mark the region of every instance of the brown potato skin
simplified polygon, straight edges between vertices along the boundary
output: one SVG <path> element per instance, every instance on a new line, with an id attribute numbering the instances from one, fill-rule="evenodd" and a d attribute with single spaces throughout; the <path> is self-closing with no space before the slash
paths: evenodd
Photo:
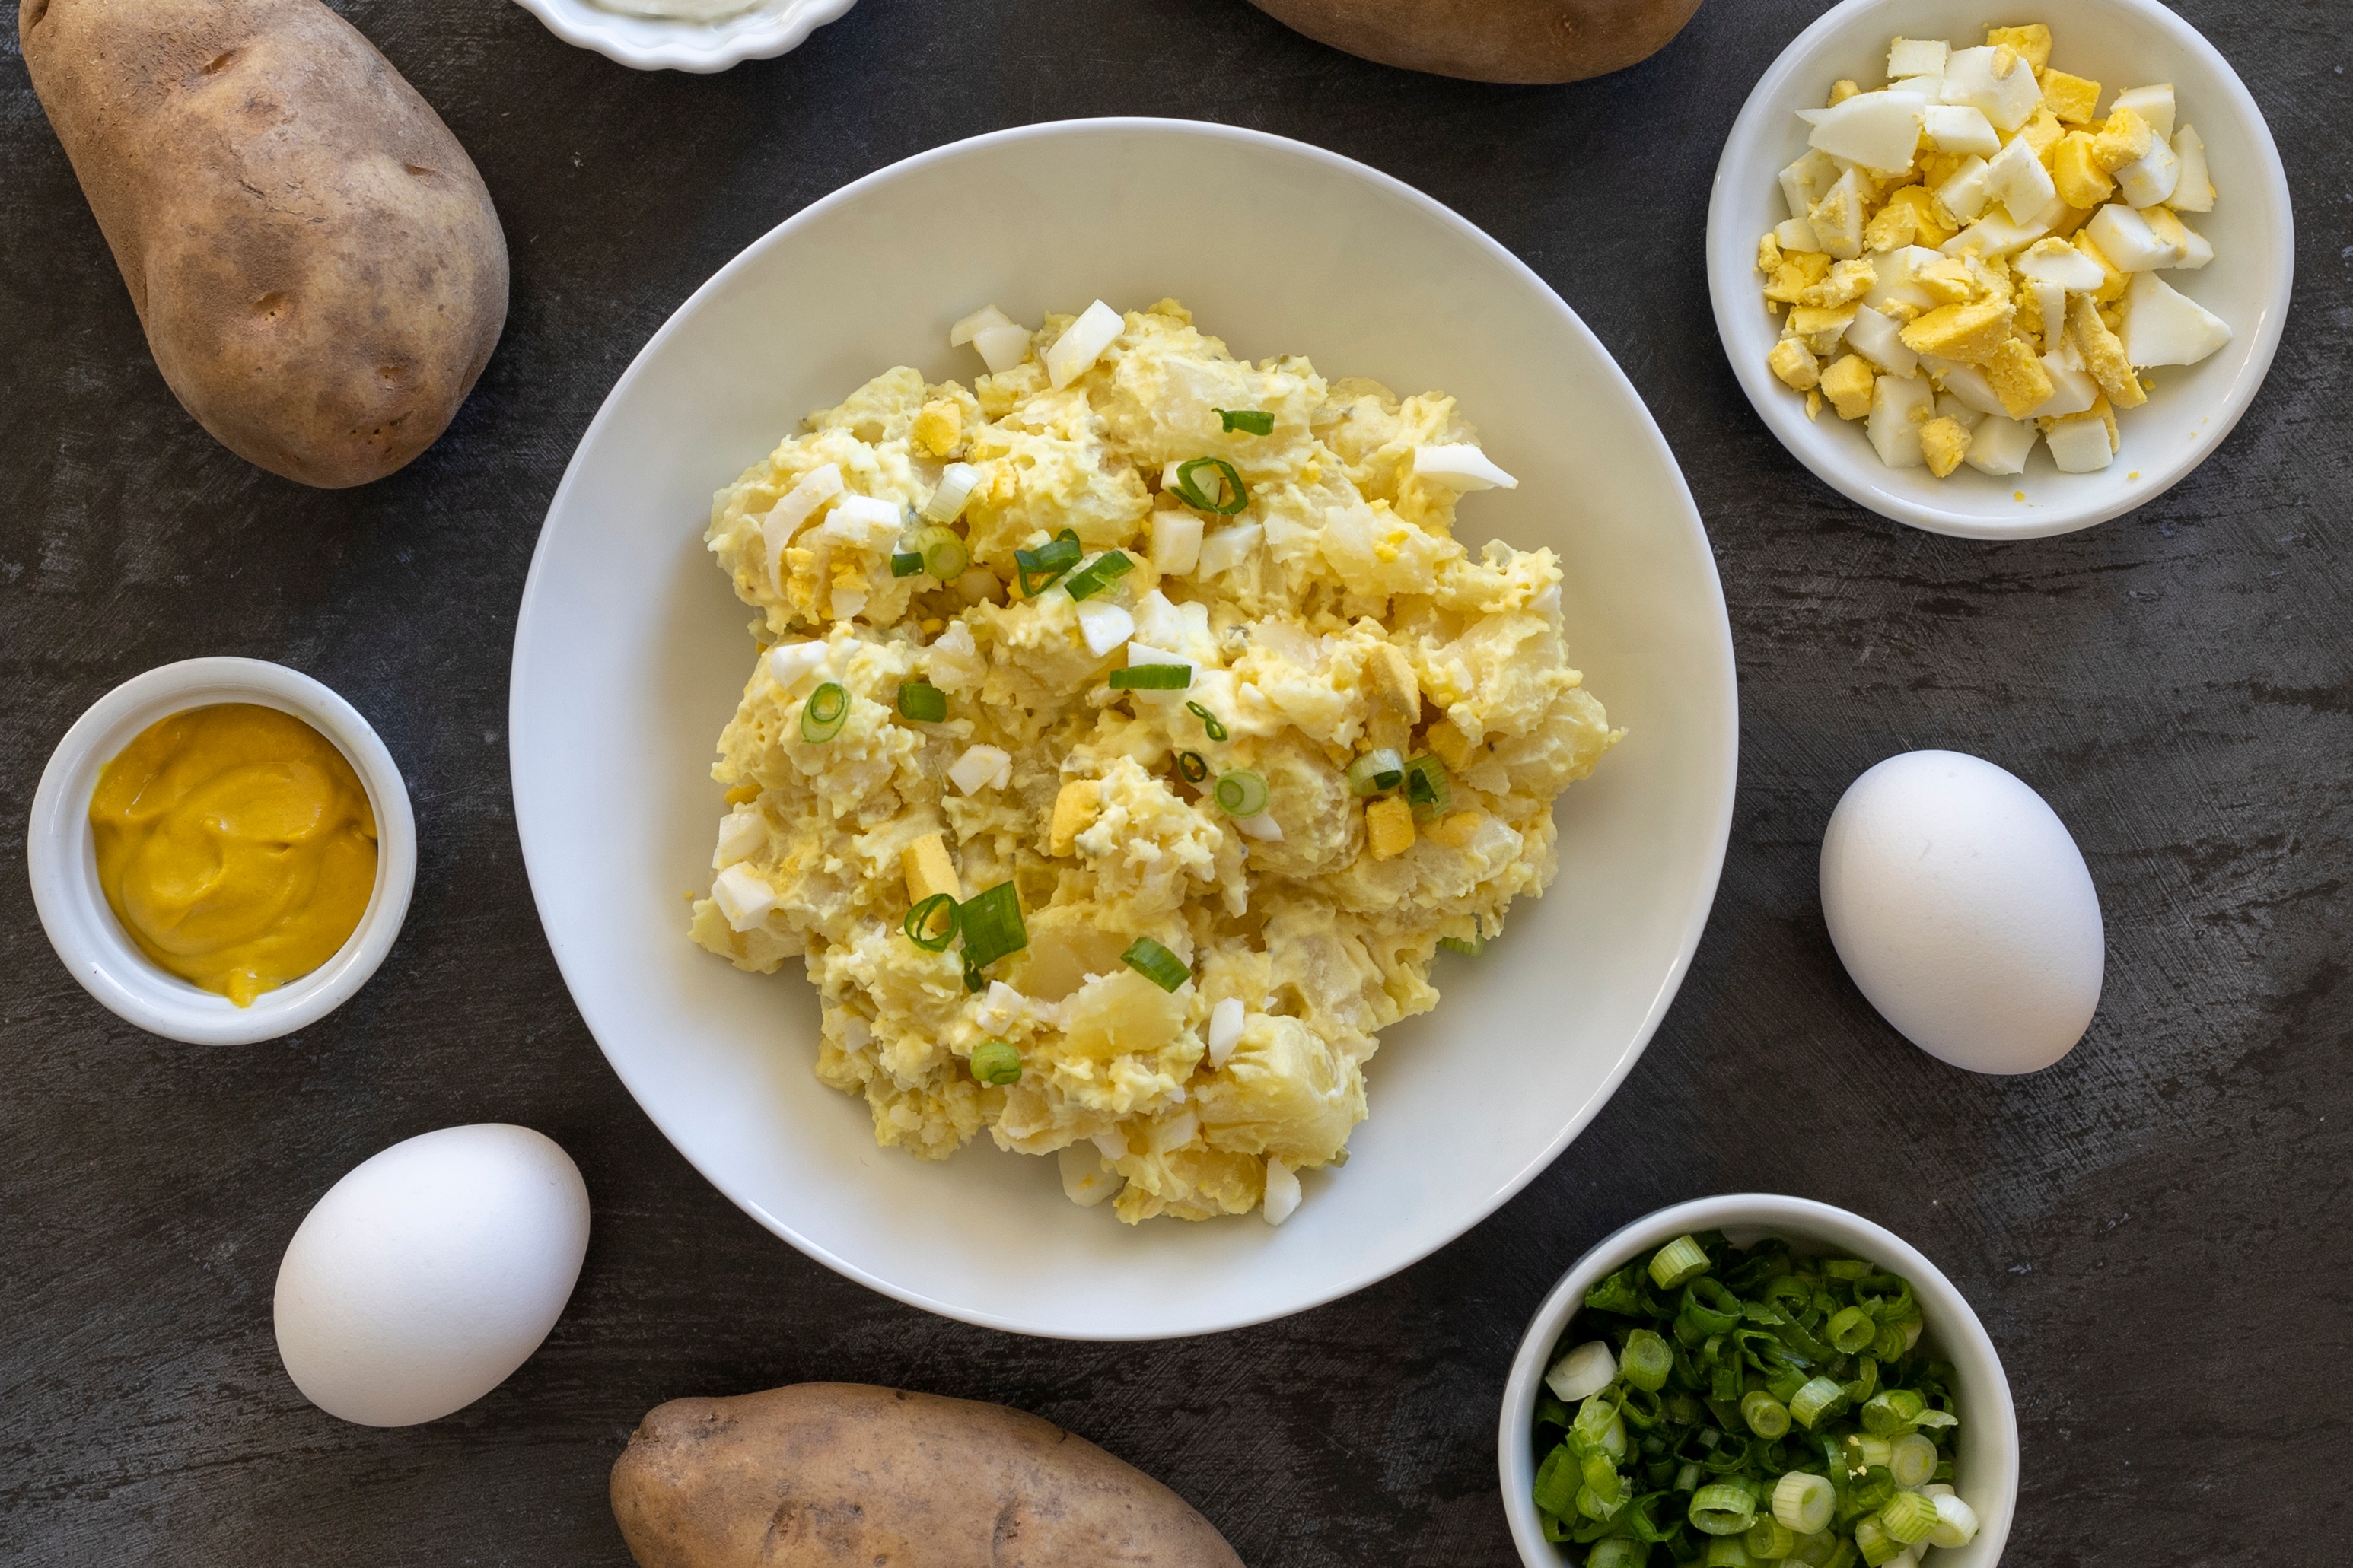
<path id="1" fill-rule="evenodd" d="M 731 1398 L 684 1398 L 659 1405 L 645 1417 L 610 1474 L 611 1507 L 639 1568 L 1241 1568 L 1240 1561 L 1210 1523 L 1171 1490 L 1103 1450 L 1040 1418 L 998 1405 L 861 1384 L 806 1383 Z"/>
<path id="2" fill-rule="evenodd" d="M 508 251 L 489 195 L 469 157 L 438 116 L 360 33 L 316 0 L 19 0 L 19 42 L 31 79 L 125 279 L 160 371 L 191 416 L 233 452 L 287 479 L 328 489 L 363 484 L 400 468 L 438 437 L 484 368 L 503 326 L 508 299 Z"/>
<path id="3" fill-rule="evenodd" d="M 1701 0 L 1250 0 L 1258 8 L 1310 37 L 1378 63 L 1458 78 L 1499 83 L 1547 84 L 1582 79 L 1622 68 L 1651 56 L 1674 37 L 1695 11 Z"/>

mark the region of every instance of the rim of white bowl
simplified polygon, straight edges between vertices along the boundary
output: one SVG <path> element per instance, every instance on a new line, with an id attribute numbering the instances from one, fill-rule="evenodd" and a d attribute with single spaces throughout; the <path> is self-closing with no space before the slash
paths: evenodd
<path id="1" fill-rule="evenodd" d="M 818 26 L 836 21 L 851 8 L 856 0 L 760 0 L 741 13 L 710 22 L 632 16 L 599 7 L 586 0 L 514 0 L 561 39 L 637 70 L 672 69 L 693 74 L 718 73 L 748 60 L 776 58 L 798 47 Z"/>
<path id="2" fill-rule="evenodd" d="M 581 453 L 600 435 L 628 387 L 684 320 L 801 226 L 886 181 L 990 144 L 1060 136 L 1139 130 L 1231 140 L 1306 159 L 1377 187 L 1425 212 L 1517 273 L 1553 301 L 1572 330 L 1587 340 L 1625 395 L 1643 412 L 1655 456 L 1663 463 L 1704 542 L 1704 524 L 1672 449 L 1626 373 L 1583 319 L 1516 255 L 1451 207 L 1386 173 L 1311 143 L 1241 127 L 1163 117 L 1121 116 L 1038 122 L 961 139 L 887 165 L 807 205 L 745 247 L 693 292 L 650 337 L 616 382 L 579 443 L 548 509 L 551 517 L 564 508 L 578 478 Z M 1447 1239 L 1457 1238 L 1485 1220 L 1553 1163 L 1609 1101 L 1647 1048 L 1686 977 L 1713 907 L 1726 851 L 1738 770 L 1737 682 L 1728 683 L 1721 804 L 1712 828 L 1714 847 L 1704 888 L 1683 932 L 1675 959 L 1627 1049 L 1587 1106 Z M 998 1331 L 1036 1335 L 1042 1331 L 1016 1320 L 937 1299 L 882 1278 L 800 1235 L 788 1221 L 733 1190 L 702 1167 L 682 1137 L 647 1109 L 647 1098 L 608 1051 L 607 1065 L 676 1150 L 718 1191 L 804 1255 L 877 1292 L 941 1316 Z M 1345 1298 L 1422 1259 L 1414 1258 L 1336 1278 L 1312 1298 L 1262 1310 L 1236 1312 L 1185 1331 L 1188 1334 L 1221 1332 L 1285 1317 Z M 543 526 L 517 613 L 518 639 L 544 585 L 549 552 Z M 510 677 L 511 721 L 522 703 L 530 670 L 519 641 Z M 515 746 L 526 725 L 510 721 L 510 773 L 518 799 L 523 792 Z M 518 813 L 517 827 L 529 873 L 535 836 L 529 816 Z M 1155 1332 L 1066 1335 L 1096 1342 L 1168 1337 Z M 1720 623 L 1717 654 L 1730 671 L 1734 659 L 1728 620 Z M 566 974 L 567 987 L 594 1037 L 597 1024 Z M 560 972 L 568 966 L 563 946 L 553 946 Z M 1704 562 L 1722 594 L 1711 551 Z M 534 879 L 534 903 L 543 898 Z"/>
<path id="3" fill-rule="evenodd" d="M 1523 1335 L 1506 1381 L 1498 1426 L 1499 1474 L 1508 1525 L 1525 1568 L 1564 1568 L 1566 1556 L 1544 1537 L 1532 1493 L 1535 1469 L 1532 1436 L 1536 1394 L 1548 1358 L 1591 1286 L 1633 1256 L 1681 1235 L 1721 1228 L 1746 1245 L 1767 1234 L 1842 1247 L 1908 1279 L 1922 1306 L 1927 1331 L 1954 1362 L 1968 1432 L 1990 1434 L 1992 1464 L 1975 1455 L 1970 1485 L 1959 1489 L 1979 1514 L 1980 1531 L 1966 1547 L 1939 1550 L 1936 1561 L 1947 1568 L 1995 1568 L 2014 1519 L 2021 1466 L 2015 1405 L 1998 1352 L 1968 1299 L 1927 1258 L 1895 1234 L 1863 1216 L 1820 1201 L 1780 1194 L 1748 1193 L 1698 1198 L 1662 1208 L 1623 1225 L 1588 1250 L 1548 1294 Z"/>
<path id="4" fill-rule="evenodd" d="M 1749 94 L 1727 138 L 1712 186 L 1706 247 L 1711 298 L 1719 334 L 1739 383 L 1759 416 L 1787 449 L 1823 482 L 1878 515 L 1929 532 L 1984 540 L 2021 540 L 2046 537 L 2091 527 L 2146 505 L 2177 484 L 2220 447 L 2252 404 L 2267 375 L 2282 334 L 2293 288 L 2295 252 L 2293 206 L 2282 160 L 2261 110 L 2227 58 L 2190 25 L 2155 0 L 2111 0 L 2216 74 L 2234 119 L 2233 131 L 2257 150 L 2264 178 L 2263 196 L 2279 216 L 2283 242 L 2276 250 L 2271 285 L 2245 363 L 2208 420 L 2212 434 L 2158 464 L 2141 463 L 2142 479 L 2130 490 L 2071 507 L 2042 507 L 2014 521 L 1921 503 L 1874 483 L 1864 450 L 1830 456 L 1807 436 L 1813 426 L 1767 367 L 1735 352 L 1736 310 L 1754 310 L 1757 296 L 1753 272 L 1754 240 L 1728 232 L 1733 216 L 1725 196 L 1739 154 L 1770 134 L 1769 126 L 1797 106 L 1800 81 L 1832 39 L 1866 26 L 1866 18 L 1898 0 L 1842 0 L 1801 32 L 1777 58 Z"/>
<path id="5" fill-rule="evenodd" d="M 347 700 L 308 675 L 265 660 L 218 656 L 190 659 L 148 670 L 115 687 L 83 713 L 55 748 L 36 791 L 27 827 L 27 864 L 38 917 L 61 962 L 91 995 L 122 1018 L 162 1037 L 198 1045 L 247 1045 L 287 1035 L 317 1021 L 354 994 L 380 965 L 399 933 L 412 894 L 417 865 L 413 809 L 399 770 L 377 733 Z M 241 1007 L 164 971 L 144 956 L 124 933 L 100 889 L 88 805 L 100 771 L 139 733 L 165 716 L 229 701 L 266 706 L 301 719 L 328 738 L 353 765 L 368 795 L 378 831 L 377 874 L 370 900 L 352 935 L 326 963 Z"/>

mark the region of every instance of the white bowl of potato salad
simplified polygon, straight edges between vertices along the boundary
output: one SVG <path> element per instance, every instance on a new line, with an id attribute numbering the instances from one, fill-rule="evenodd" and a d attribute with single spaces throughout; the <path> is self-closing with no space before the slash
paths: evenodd
<path id="1" fill-rule="evenodd" d="M 1278 1316 L 1357 1288 L 1442 1246 L 1544 1168 L 1609 1096 L 1671 1001 L 1705 916 L 1727 830 L 1736 729 L 1728 637 L 1708 546 L 1666 448 L 1622 376 L 1556 296 L 1463 220 L 1374 172 L 1292 142 L 1208 125 L 1100 121 L 1000 132 L 888 169 L 796 216 L 720 272 L 646 348 L 594 423 L 548 515 L 516 634 L 512 737 L 519 826 L 542 917 L 571 991 L 608 1059 L 664 1132 L 729 1196 L 811 1256 L 900 1299 L 997 1328 L 1091 1338 L 1162 1338 Z M 1228 243 L 1178 257 L 1154 221 L 1169 191 L 1215 192 Z M 892 236 L 980 233 L 1016 212 L 1021 243 L 932 253 Z"/>
<path id="2" fill-rule="evenodd" d="M 2293 223 L 2277 154 L 2259 111 L 2226 61 L 2187 25 L 2151 0 L 2087 0 L 2031 16 L 1928 0 L 1849 0 L 1806 30 L 1761 80 L 1736 124 L 1719 168 L 1709 227 L 1711 290 L 1727 352 L 1757 409 L 1802 462 L 1846 495 L 1888 517 L 1933 531 L 1976 537 L 2034 537 L 2091 525 L 2141 504 L 2178 481 L 2219 445 L 2253 399 L 2277 344 L 2293 277 Z"/>

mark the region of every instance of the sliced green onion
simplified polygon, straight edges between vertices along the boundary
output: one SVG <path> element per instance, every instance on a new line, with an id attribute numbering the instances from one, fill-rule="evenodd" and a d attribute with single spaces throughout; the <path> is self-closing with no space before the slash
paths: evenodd
<path id="1" fill-rule="evenodd" d="M 1949 1548 L 1965 1545 L 1973 1539 L 1980 1525 L 1974 1509 L 1957 1495 L 1946 1494 L 1934 1499 L 1939 1520 L 1930 1538 L 1934 1545 Z"/>
<path id="2" fill-rule="evenodd" d="M 1229 737 L 1228 729 L 1212 711 L 1198 701 L 1187 701 L 1186 710 L 1201 721 L 1208 738 L 1213 742 L 1225 742 Z"/>
<path id="3" fill-rule="evenodd" d="M 1002 1086 L 1017 1082 L 1022 1075 L 1021 1053 L 1006 1040 L 993 1038 L 973 1048 L 969 1059 L 969 1067 L 973 1079 L 985 1085 Z"/>
<path id="4" fill-rule="evenodd" d="M 1780 1437 L 1788 1430 L 1790 1420 L 1788 1407 L 1767 1392 L 1758 1390 L 1747 1394 L 1742 1398 L 1740 1408 L 1744 1421 L 1757 1436 L 1769 1440 Z"/>
<path id="5" fill-rule="evenodd" d="M 1916 1433 L 1909 1433 L 1892 1442 L 1888 1466 L 1892 1477 L 1899 1487 L 1915 1488 L 1929 1484 L 1939 1461 L 1938 1450 L 1931 1440 Z"/>
<path id="6" fill-rule="evenodd" d="M 1084 552 L 1079 540 L 1073 531 L 1065 529 L 1060 535 L 1034 550 L 1017 550 L 1015 555 L 1020 593 L 1025 599 L 1038 596 L 1077 564 Z"/>
<path id="7" fill-rule="evenodd" d="M 1649 1555 L 1647 1546 L 1625 1536 L 1609 1536 L 1595 1543 L 1586 1558 L 1586 1568 L 1643 1568 Z"/>
<path id="8" fill-rule="evenodd" d="M 1684 1289 L 1681 1315 L 1691 1320 L 1704 1335 L 1729 1334 L 1741 1321 L 1741 1305 L 1737 1298 L 1718 1280 L 1703 1277 L 1693 1281 Z"/>
<path id="9" fill-rule="evenodd" d="M 1406 795 L 1416 818 L 1426 819 L 1445 814 L 1451 808 L 1451 788 L 1446 769 L 1436 757 L 1426 753 L 1409 760 L 1406 765 Z"/>
<path id="10" fill-rule="evenodd" d="M 893 553 L 890 558 L 891 572 L 893 578 L 902 578 L 922 574 L 925 568 L 924 558 L 920 552 L 902 552 Z"/>
<path id="11" fill-rule="evenodd" d="M 1269 799 L 1268 788 L 1262 776 L 1251 770 L 1239 769 L 1221 773 L 1214 786 L 1213 796 L 1219 807 L 1228 815 L 1238 818 L 1256 816 L 1266 809 Z"/>
<path id="12" fill-rule="evenodd" d="M 1562 1400 L 1572 1403 L 1582 1402 L 1608 1388 L 1617 1376 L 1617 1363 L 1606 1342 L 1591 1341 L 1577 1345 L 1557 1358 L 1545 1374 L 1545 1384 Z M 1580 1409 L 1579 1423 L 1585 1423 L 1585 1413 Z"/>
<path id="13" fill-rule="evenodd" d="M 946 695 L 943 690 L 925 682 L 907 680 L 900 686 L 897 697 L 897 710 L 905 718 L 917 722 L 938 722 L 945 720 L 947 709 Z"/>
<path id="14" fill-rule="evenodd" d="M 1649 1274 L 1661 1290 L 1675 1289 L 1706 1272 L 1711 1266 L 1706 1256 L 1693 1236 L 1683 1236 L 1662 1247 L 1649 1263 Z"/>
<path id="15" fill-rule="evenodd" d="M 1237 430 L 1261 437 L 1272 434 L 1275 420 L 1271 412 L 1258 410 L 1232 410 L 1212 408 L 1220 416 L 1224 433 L 1231 433 Z"/>
<path id="16" fill-rule="evenodd" d="M 925 898 L 911 909 L 903 922 L 904 932 L 917 946 L 930 952 L 944 952 L 951 944 L 959 926 L 957 903 L 949 893 L 937 893 Z"/>
<path id="17" fill-rule="evenodd" d="M 1176 489 L 1180 499 L 1192 507 L 1219 515 L 1230 516 L 1240 513 L 1248 505 L 1248 493 L 1240 476 L 1231 464 L 1219 458 L 1203 457 L 1179 464 Z M 1205 470 L 1210 471 L 1222 486 L 1215 499 L 1202 488 L 1196 478 Z"/>
<path id="18" fill-rule="evenodd" d="M 1588 1289 L 1584 1300 L 1584 1306 L 1596 1310 L 1630 1315 L 1639 1310 L 1639 1300 L 1633 1279 L 1633 1268 L 1630 1265 L 1608 1276 Z"/>
<path id="19" fill-rule="evenodd" d="M 1621 1370 L 1626 1381 L 1636 1388 L 1654 1392 L 1663 1388 L 1672 1367 L 1672 1352 L 1663 1338 L 1650 1329 L 1636 1329 L 1629 1334 L 1621 1357 Z"/>
<path id="20" fill-rule="evenodd" d="M 1147 663 L 1139 665 L 1134 664 L 1110 671 L 1107 677 L 1107 685 L 1115 689 L 1171 690 L 1188 688 L 1192 682 L 1193 668 L 1189 663 Z"/>
<path id="21" fill-rule="evenodd" d="M 1771 1508 L 1774 1519 L 1800 1535 L 1812 1535 L 1824 1530 L 1831 1521 L 1836 1504 L 1836 1487 L 1826 1476 L 1793 1471 L 1781 1476 L 1771 1493 Z"/>
<path id="22" fill-rule="evenodd" d="M 805 701 L 799 722 L 800 732 L 804 741 L 812 743 L 823 743 L 834 738 L 843 727 L 849 712 L 849 700 L 845 688 L 837 682 L 826 682 L 816 688 Z"/>
<path id="23" fill-rule="evenodd" d="M 1937 1523 L 1938 1510 L 1934 1500 L 1916 1491 L 1898 1490 L 1883 1507 L 1878 1517 L 1887 1534 L 1905 1547 L 1929 1539 Z"/>
<path id="24" fill-rule="evenodd" d="M 960 907 L 968 988 L 977 971 L 997 959 L 1019 951 L 1028 945 L 1025 926 L 1015 886 L 1009 879 L 973 897 Z"/>
<path id="25" fill-rule="evenodd" d="M 1345 772 L 1352 792 L 1358 796 L 1370 796 L 1395 788 L 1405 780 L 1404 761 L 1395 750 L 1381 747 L 1356 758 Z"/>
<path id="26" fill-rule="evenodd" d="M 1788 1410 L 1793 1420 L 1810 1430 L 1827 1415 L 1835 1415 L 1847 1397 L 1843 1387 L 1832 1379 L 1819 1376 L 1806 1382 L 1788 1403 Z"/>
<path id="27" fill-rule="evenodd" d="M 1857 1521 L 1853 1532 L 1853 1540 L 1864 1563 L 1878 1568 L 1902 1553 L 1905 1547 L 1891 1536 L 1876 1515 Z"/>
<path id="28" fill-rule="evenodd" d="M 1124 552 L 1113 550 L 1105 552 L 1092 563 L 1069 576 L 1062 584 L 1074 600 L 1083 600 L 1109 587 L 1113 581 L 1134 570 L 1134 561 Z"/>
<path id="29" fill-rule="evenodd" d="M 1875 1394 L 1860 1409 L 1860 1419 L 1865 1432 L 1876 1436 L 1894 1436 L 1907 1431 L 1926 1411 L 1926 1401 L 1916 1391 L 1893 1388 Z"/>
<path id="30" fill-rule="evenodd" d="M 1872 1467 L 1848 1489 L 1845 1499 L 1845 1509 L 1850 1516 L 1855 1512 L 1874 1512 L 1895 1495 L 1897 1489 L 1889 1472 L 1883 1467 Z"/>
<path id="31" fill-rule="evenodd" d="M 1773 1561 L 1787 1558 L 1796 1547 L 1796 1533 L 1771 1515 L 1760 1515 L 1750 1526 L 1745 1537 L 1745 1544 L 1750 1556 L 1760 1561 Z"/>
<path id="32" fill-rule="evenodd" d="M 1180 776 L 1187 782 L 1198 784 L 1205 781 L 1208 775 L 1208 767 L 1205 759 L 1197 752 L 1187 750 L 1178 753 L 1176 760 L 1176 767 Z"/>
<path id="33" fill-rule="evenodd" d="M 967 956 L 965 963 L 963 981 L 966 993 L 977 993 L 983 990 L 987 983 L 978 967 Z"/>
<path id="34" fill-rule="evenodd" d="M 1867 1312 L 1858 1306 L 1848 1306 L 1831 1318 L 1826 1332 L 1831 1343 L 1841 1353 L 1852 1354 L 1869 1349 L 1876 1334 L 1877 1327 Z"/>
<path id="35" fill-rule="evenodd" d="M 1576 1494 L 1579 1480 L 1577 1464 L 1567 1445 L 1563 1444 L 1552 1448 L 1539 1467 L 1532 1492 L 1539 1508 L 1551 1514 L 1566 1516 L 1574 1511 Z"/>
<path id="36" fill-rule="evenodd" d="M 1139 937 L 1122 953 L 1122 962 L 1166 992 L 1173 993 L 1191 978 L 1190 968 L 1166 948 L 1149 937 Z"/>
<path id="37" fill-rule="evenodd" d="M 1686 1515 L 1692 1526 L 1708 1535 L 1724 1536 L 1744 1533 L 1754 1520 L 1756 1499 L 1746 1486 L 1734 1482 L 1720 1482 L 1701 1487 L 1694 1495 Z"/>
<path id="38" fill-rule="evenodd" d="M 969 563 L 969 548 L 965 540 L 942 525 L 924 528 L 913 542 L 921 554 L 924 571 L 940 582 L 951 582 L 966 569 Z"/>
<path id="39" fill-rule="evenodd" d="M 1480 917 L 1473 915 L 1473 934 L 1467 939 L 1443 935 L 1438 939 L 1438 946 L 1471 957 L 1476 957 L 1482 953 L 1487 942 Z"/>
<path id="40" fill-rule="evenodd" d="M 1704 1568 L 1754 1568 L 1754 1561 L 1746 1552 L 1744 1535 L 1726 1535 L 1711 1539 L 1702 1561 Z"/>

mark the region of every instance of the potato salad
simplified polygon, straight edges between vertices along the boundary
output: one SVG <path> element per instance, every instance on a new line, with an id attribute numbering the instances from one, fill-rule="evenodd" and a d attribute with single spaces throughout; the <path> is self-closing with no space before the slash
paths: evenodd
<path id="1" fill-rule="evenodd" d="M 1370 380 L 1325 381 L 1303 357 L 1238 361 L 1173 300 L 1123 315 L 1102 302 L 1031 330 L 989 307 L 954 331 L 989 367 L 970 387 L 892 368 L 819 414 L 716 497 L 707 542 L 745 604 L 758 648 L 712 773 L 728 800 L 692 938 L 743 968 L 767 973 L 797 955 L 823 1001 L 818 1078 L 868 1103 L 879 1142 L 941 1160 L 985 1130 L 1003 1150 L 1057 1157 L 1066 1194 L 1134 1222 L 1261 1212 L 1279 1224 L 1300 1201 L 1299 1171 L 1343 1163 L 1381 1029 L 1437 1003 L 1430 970 L 1441 946 L 1473 956 L 1555 873 L 1553 799 L 1619 740 L 1563 646 L 1559 564 L 1550 551 L 1458 543 L 1455 514 L 1465 492 L 1513 485 L 1442 394 L 1399 397 Z"/>
<path id="2" fill-rule="evenodd" d="M 1761 238 L 1757 261 L 1768 310 L 1787 313 L 1768 366 L 1817 416 L 1826 399 L 1842 419 L 1861 420 L 1882 463 L 1947 477 L 1964 463 L 1991 476 L 2021 474 L 2039 440 L 2062 473 L 2105 469 L 2123 444 L 2117 416 L 2147 401 L 2149 367 L 2197 364 L 2232 340 L 2232 328 L 2159 275 L 2197 271 L 2214 258 L 2214 247 L 2184 216 L 2209 214 L 2216 202 L 2202 138 L 2178 112 L 2170 83 L 2111 89 L 2053 64 L 2051 29 L 2036 25 L 1989 27 L 1984 43 L 1957 48 L 1946 40 L 1892 39 L 1884 88 L 1836 82 L 1826 109 L 1804 110 L 1810 150 L 1779 174 L 1790 216 Z"/>

